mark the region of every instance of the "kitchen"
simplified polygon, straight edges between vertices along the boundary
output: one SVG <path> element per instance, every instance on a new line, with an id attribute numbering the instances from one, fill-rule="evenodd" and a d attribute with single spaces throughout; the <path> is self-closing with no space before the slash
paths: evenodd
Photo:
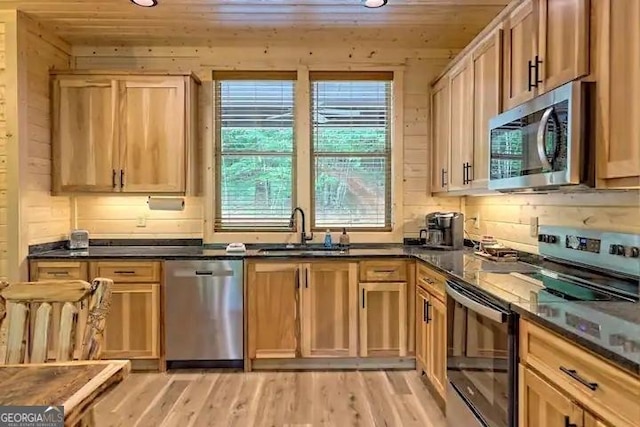
<path id="1" fill-rule="evenodd" d="M 142 8 L 127 1 L 110 0 L 111 11 L 97 11 L 92 4 L 2 1 L 4 63 L 0 72 L 4 112 L 0 152 L 0 275 L 10 282 L 58 278 L 61 271 L 87 281 L 99 276 L 116 278 L 112 315 L 107 321 L 103 357 L 131 359 L 134 370 L 166 370 L 168 333 L 176 325 L 166 304 L 185 295 L 168 277 L 170 261 L 243 261 L 244 313 L 242 367 L 256 371 L 298 368 L 320 370 L 331 356 L 350 369 L 411 369 L 424 362 L 433 398 L 448 413 L 453 401 L 445 375 L 428 369 L 446 359 L 447 335 L 424 332 L 432 344 L 422 360 L 419 319 L 442 315 L 434 324 L 444 326 L 454 315 L 445 285 L 452 281 L 464 286 L 502 277 L 490 268 L 479 269 L 471 248 L 444 267 L 443 255 L 401 243 L 417 243 L 429 212 L 462 212 L 464 237 L 479 243 L 488 234 L 529 262 L 526 253 L 547 255 L 577 265 L 586 261 L 547 251 L 544 236 L 585 238 L 584 248 L 600 239 L 599 257 L 585 263 L 621 275 L 623 284 L 639 280 L 632 249 L 640 231 L 640 137 L 637 122 L 640 72 L 636 52 L 638 6 L 632 1 L 422 1 L 409 4 L 393 0 L 379 9 L 368 9 L 356 2 L 330 2 L 333 8 L 298 13 L 280 5 L 224 5 L 232 10 L 266 15 L 261 26 L 234 12 L 212 11 L 203 2 Z M 640 409 L 619 396 L 612 401 L 605 382 L 595 392 L 546 368 L 544 354 L 524 354 L 525 342 L 557 340 L 550 321 L 541 329 L 520 327 L 519 381 L 531 377 L 539 389 L 510 391 L 509 402 L 519 401 L 520 425 L 541 425 L 536 416 L 549 413 L 546 425 L 637 425 Z M 272 127 L 288 127 L 286 143 L 267 155 L 284 159 L 290 181 L 272 179 L 272 187 L 246 181 L 262 199 L 285 187 L 293 196 L 252 211 L 241 198 L 242 171 L 232 192 L 223 193 L 225 162 L 243 155 L 244 146 L 219 147 L 226 124 L 243 118 L 233 110 L 234 89 L 258 79 L 264 84 L 251 87 L 257 103 L 273 103 L 261 118 Z M 550 105 L 538 100 L 569 83 L 572 112 L 546 117 L 551 130 L 558 119 L 575 139 L 594 136 L 582 152 L 570 147 L 570 182 L 598 188 L 513 192 L 500 173 L 539 176 L 517 168 L 519 153 L 503 149 L 515 122 L 533 115 L 531 146 L 512 144 L 537 158 L 537 124 Z M 361 171 L 361 181 L 377 183 L 356 194 L 378 208 L 357 211 L 375 226 L 359 226 L 352 215 L 342 223 L 330 221 L 341 214 L 330 179 L 322 181 L 331 191 L 318 198 L 319 175 L 342 155 L 320 138 L 333 132 L 332 123 L 352 124 L 364 119 L 342 111 L 362 107 L 361 100 L 338 95 L 362 92 L 370 99 L 367 141 L 379 143 L 379 151 L 354 144 L 345 158 L 384 167 Z M 596 378 L 608 368 L 628 384 L 628 396 L 639 396 L 637 364 L 632 336 L 619 330 L 629 351 L 594 350 L 585 331 L 572 349 L 586 358 L 577 373 L 597 367 Z M 300 244 L 304 220 L 297 214 L 292 228 L 288 220 L 297 205 L 306 213 L 305 230 L 313 247 L 322 246 L 328 228 L 336 245 L 346 224 L 351 246 L 346 253 L 274 251 L 277 245 Z M 61 250 L 74 229 L 89 230 L 89 257 Z M 163 131 L 181 142 L 156 149 L 127 141 L 156 139 Z M 565 404 L 533 407 L 526 397 L 540 392 L 544 384 L 547 400 Z M 248 254 L 227 254 L 224 249 L 232 241 L 247 244 Z M 258 302 L 266 300 L 286 313 L 275 320 Z M 145 104 L 144 92 L 161 81 L 156 103 Z M 196 17 L 201 15 L 231 19 L 219 28 Z M 321 331 L 343 335 L 319 348 Z M 389 424 L 409 423 L 392 405 Z M 314 304 L 333 321 L 306 315 Z M 515 408 L 508 423 L 484 418 L 485 425 L 515 425 Z M 169 108 L 160 108 L 167 93 L 180 99 Z M 255 221 L 261 215 L 276 222 L 275 230 Z M 184 6 L 190 24 L 174 22 Z M 281 23 L 280 14 L 292 13 L 293 27 Z M 501 113 L 516 110 L 520 114 L 500 122 Z M 521 190 L 540 186 L 532 181 L 518 184 Z M 623 233 L 612 241 L 598 233 Z M 524 301 L 506 301 L 515 312 Z M 522 109 L 540 101 L 532 115 Z M 76 143 L 84 137 L 92 140 L 87 148 Z M 313 284 L 333 297 L 327 302 Z M 531 281 L 548 286 L 548 276 Z M 533 308 L 558 313 L 540 303 Z M 352 310 L 341 314 L 333 309 L 337 306 Z M 596 102 L 573 102 L 579 96 Z M 599 266 L 597 259 L 615 260 Z M 514 264 L 501 262 L 498 271 Z M 583 103 L 595 111 L 580 111 Z M 443 24 L 449 15 L 460 18 Z"/>

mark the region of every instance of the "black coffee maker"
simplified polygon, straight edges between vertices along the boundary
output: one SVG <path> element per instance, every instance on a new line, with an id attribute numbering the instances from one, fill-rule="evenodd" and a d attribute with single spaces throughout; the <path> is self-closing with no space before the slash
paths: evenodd
<path id="1" fill-rule="evenodd" d="M 423 240 L 423 234 L 426 235 L 424 239 L 423 247 L 431 249 L 450 250 L 458 250 L 463 249 L 464 243 L 464 215 L 459 212 L 434 212 L 426 215 L 425 219 L 426 225 L 426 229 L 420 230 L 420 236 Z"/>

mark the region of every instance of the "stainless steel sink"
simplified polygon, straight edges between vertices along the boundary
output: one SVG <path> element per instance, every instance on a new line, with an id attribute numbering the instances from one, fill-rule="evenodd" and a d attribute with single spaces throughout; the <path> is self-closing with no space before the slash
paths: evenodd
<path id="1" fill-rule="evenodd" d="M 257 253 L 266 254 L 298 255 L 337 255 L 347 253 L 343 250 L 335 247 L 328 248 L 321 246 L 285 245 L 277 245 L 259 249 Z"/>

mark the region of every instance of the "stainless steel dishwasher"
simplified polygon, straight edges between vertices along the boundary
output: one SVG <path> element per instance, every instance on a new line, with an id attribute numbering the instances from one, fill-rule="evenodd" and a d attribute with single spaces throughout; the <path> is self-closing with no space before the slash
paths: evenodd
<path id="1" fill-rule="evenodd" d="M 165 288 L 165 338 L 167 368 L 194 367 L 215 367 L 242 366 L 243 352 L 243 260 L 221 260 L 217 261 L 195 260 L 166 261 L 164 270 Z"/>

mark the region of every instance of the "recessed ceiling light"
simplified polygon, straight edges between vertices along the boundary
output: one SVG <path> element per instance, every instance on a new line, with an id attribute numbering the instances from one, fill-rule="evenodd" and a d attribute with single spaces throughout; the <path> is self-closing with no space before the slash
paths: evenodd
<path id="1" fill-rule="evenodd" d="M 383 6 L 387 4 L 387 0 L 363 0 L 363 4 L 365 7 L 372 8 L 378 8 Z"/>
<path id="2" fill-rule="evenodd" d="M 157 5 L 158 4 L 157 0 L 131 0 L 134 4 L 145 7 L 153 7 Z"/>

